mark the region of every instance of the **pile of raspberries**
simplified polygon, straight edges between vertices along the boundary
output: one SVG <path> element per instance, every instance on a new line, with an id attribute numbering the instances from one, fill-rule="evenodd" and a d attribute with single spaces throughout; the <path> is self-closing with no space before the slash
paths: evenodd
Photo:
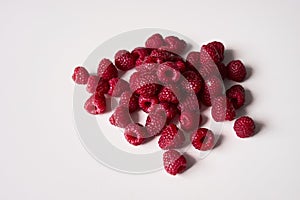
<path id="1" fill-rule="evenodd" d="M 225 90 L 223 80 L 227 79 L 237 82 L 241 82 L 245 80 L 247 73 L 245 66 L 240 60 L 234 60 L 225 65 L 223 61 L 225 48 L 221 42 L 214 41 L 202 46 L 200 51 L 189 52 L 185 59 L 181 56 L 185 53 L 187 45 L 185 41 L 175 36 L 164 37 L 158 33 L 149 37 L 145 43 L 145 47 L 137 47 L 130 52 L 126 50 L 119 50 L 114 57 L 114 63 L 108 59 L 104 58 L 99 63 L 96 75 L 91 75 L 83 66 L 76 67 L 72 77 L 76 84 L 86 84 L 86 90 L 93 95 L 85 103 L 84 108 L 89 113 L 95 115 L 107 112 L 106 101 L 107 95 L 119 99 L 119 104 L 109 119 L 111 124 L 124 129 L 124 138 L 132 145 L 140 145 L 157 136 L 159 137 L 158 146 L 165 151 L 163 155 L 163 162 L 165 170 L 170 174 L 175 175 L 182 172 L 186 169 L 187 163 L 185 156 L 175 149 L 181 148 L 185 144 L 187 139 L 197 150 L 204 151 L 212 149 L 216 142 L 214 132 L 202 126 L 201 106 L 211 107 L 211 116 L 217 122 L 230 121 L 235 119 L 237 110 L 245 104 L 245 90 L 241 85 L 237 84 Z M 255 123 L 249 116 L 242 116 L 235 121 L 233 128 L 239 138 L 246 138 L 255 134 Z M 148 113 L 145 126 L 133 121 L 130 114 L 139 110 Z M 132 70 L 129 81 L 122 79 L 120 75 Z M 176 125 L 179 120 L 180 128 Z"/>

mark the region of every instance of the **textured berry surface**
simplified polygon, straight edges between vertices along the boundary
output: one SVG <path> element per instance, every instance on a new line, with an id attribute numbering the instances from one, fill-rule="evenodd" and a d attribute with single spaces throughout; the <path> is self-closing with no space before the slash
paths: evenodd
<path id="1" fill-rule="evenodd" d="M 131 119 L 128 108 L 124 106 L 120 106 L 116 108 L 114 112 L 109 119 L 110 123 L 115 126 L 122 128 L 125 128 L 130 122 L 131 124 Z"/>
<path id="2" fill-rule="evenodd" d="M 235 61 L 231 61 L 227 66 L 227 73 L 228 79 L 238 82 L 242 82 L 246 78 L 247 72 L 245 67 L 243 63 L 239 60 L 233 60 Z"/>
<path id="3" fill-rule="evenodd" d="M 135 59 L 133 55 L 129 52 L 125 50 L 119 50 L 115 55 L 115 64 L 117 68 L 123 71 L 127 71 L 135 67 Z"/>
<path id="4" fill-rule="evenodd" d="M 160 103 L 160 107 L 161 105 L 165 111 L 167 118 L 167 122 L 170 122 L 178 113 L 179 115 L 179 110 L 178 110 L 176 105 L 175 104 L 163 102 L 164 103 Z"/>
<path id="5" fill-rule="evenodd" d="M 212 105 L 211 114 L 213 118 L 216 122 L 226 121 L 226 120 L 230 121 L 234 119 L 235 117 L 235 110 L 231 102 L 227 97 L 223 96 L 219 96 L 213 100 Z"/>
<path id="6" fill-rule="evenodd" d="M 182 88 L 186 90 L 187 92 L 198 93 L 201 89 L 203 85 L 202 79 L 196 72 L 192 71 L 188 71 L 183 74 L 186 80 L 183 80 L 181 83 Z"/>
<path id="7" fill-rule="evenodd" d="M 243 138 L 250 137 L 254 135 L 255 131 L 255 124 L 252 118 L 251 118 L 247 116 L 243 116 L 241 117 L 235 121 L 234 126 L 234 130 L 236 133 L 238 137 Z"/>
<path id="8" fill-rule="evenodd" d="M 180 77 L 181 76 L 179 71 L 175 70 L 173 66 L 173 68 L 168 66 L 169 65 L 162 63 L 164 64 L 160 64 L 157 71 L 157 76 L 160 81 L 165 84 L 174 84 L 179 81 Z"/>
<path id="9" fill-rule="evenodd" d="M 163 161 L 164 167 L 167 173 L 172 174 L 170 175 L 175 175 L 181 173 L 186 169 L 187 163 L 186 158 L 177 151 L 175 150 L 167 150 L 163 155 Z"/>
<path id="10" fill-rule="evenodd" d="M 139 97 L 135 94 L 129 91 L 124 91 L 126 92 L 123 92 L 120 98 L 119 104 L 124 106 L 127 107 L 128 107 L 130 113 L 131 113 L 139 109 L 139 105 L 138 103 Z"/>
<path id="11" fill-rule="evenodd" d="M 161 135 L 158 142 L 160 148 L 165 150 L 169 149 L 178 148 L 182 146 L 185 140 L 185 138 L 182 132 L 177 128 L 175 124 L 169 124 L 162 130 Z"/>
<path id="12" fill-rule="evenodd" d="M 90 76 L 88 79 L 86 87 L 87 92 L 92 93 L 94 93 L 95 92 L 99 82 L 100 78 L 97 76 Z"/>
<path id="13" fill-rule="evenodd" d="M 229 98 L 233 105 L 235 109 L 238 109 L 244 105 L 245 101 L 245 89 L 240 85 L 234 85 L 226 91 L 226 96 Z"/>
<path id="14" fill-rule="evenodd" d="M 86 84 L 88 80 L 89 76 L 89 74 L 87 70 L 83 67 L 78 66 L 78 67 L 75 68 L 72 76 L 73 81 L 78 84 Z"/>
<path id="15" fill-rule="evenodd" d="M 218 75 L 219 73 L 217 65 L 214 63 L 205 63 L 207 64 L 202 64 L 199 68 L 199 72 L 201 76 L 205 79 L 208 77 L 212 76 L 213 75 Z"/>
<path id="16" fill-rule="evenodd" d="M 98 84 L 96 89 L 96 93 L 101 94 L 99 95 L 107 94 L 109 90 L 109 85 L 108 81 L 105 80 L 100 78 L 100 81 L 99 79 Z"/>
<path id="17" fill-rule="evenodd" d="M 125 139 L 131 144 L 135 146 L 142 144 L 145 140 L 146 136 L 147 133 L 145 128 L 139 124 L 135 123 L 131 123 L 126 126 L 124 133 Z"/>
<path id="18" fill-rule="evenodd" d="M 178 98 L 180 98 L 181 94 L 180 95 L 181 91 L 178 89 L 179 88 L 174 86 L 168 85 L 170 86 L 166 86 L 162 88 L 158 94 L 158 98 L 160 102 L 170 102 L 168 103 L 178 104 Z"/>
<path id="19" fill-rule="evenodd" d="M 174 61 L 172 62 L 176 61 L 181 60 L 179 56 L 173 53 L 166 50 L 160 49 L 156 49 L 152 50 L 152 51 L 150 55 L 156 62 L 157 63 L 161 63 L 169 61 Z"/>
<path id="20" fill-rule="evenodd" d="M 166 45 L 162 46 L 162 48 L 171 52 L 173 52 L 177 54 L 179 54 L 183 53 L 185 49 L 187 44 L 186 43 L 184 40 L 177 38 L 179 37 L 173 36 L 167 36 L 164 40 Z"/>
<path id="21" fill-rule="evenodd" d="M 199 121 L 199 112 L 191 111 L 182 111 L 179 119 L 180 123 L 182 129 L 186 131 L 194 131 L 197 127 L 198 129 Z"/>
<path id="22" fill-rule="evenodd" d="M 97 75 L 103 79 L 106 80 L 110 80 L 110 79 L 118 77 L 118 71 L 112 62 L 108 59 L 105 59 L 105 58 L 101 60 L 98 66 Z"/>
<path id="23" fill-rule="evenodd" d="M 154 96 L 152 97 L 148 97 L 140 96 L 139 99 L 139 106 L 144 112 L 149 113 L 152 106 L 154 106 L 154 105 L 159 103 L 159 102 L 158 98 Z"/>
<path id="24" fill-rule="evenodd" d="M 161 131 L 165 125 L 167 120 L 167 116 L 165 110 L 161 105 L 156 105 L 158 106 L 153 106 L 146 120 L 146 128 L 150 137 L 157 135 L 159 135 Z"/>
<path id="25" fill-rule="evenodd" d="M 199 68 L 201 64 L 200 59 L 200 52 L 196 52 L 194 51 L 192 52 L 191 52 L 188 54 L 186 59 L 188 63 L 197 69 Z"/>
<path id="26" fill-rule="evenodd" d="M 200 60 L 202 64 L 213 63 L 219 63 L 221 61 L 221 57 L 220 56 L 214 47 L 210 45 L 204 45 L 201 47 L 200 54 Z"/>
<path id="27" fill-rule="evenodd" d="M 159 48 L 165 44 L 164 39 L 161 34 L 157 34 L 159 33 L 155 34 L 154 34 L 147 39 L 145 43 L 145 46 L 148 48 L 155 48 L 153 49 Z"/>
<path id="28" fill-rule="evenodd" d="M 105 112 L 106 110 L 106 100 L 103 94 L 101 95 L 97 94 L 93 94 L 85 103 L 84 107 L 87 112 L 93 115 L 97 115 Z"/>
<path id="29" fill-rule="evenodd" d="M 136 61 L 139 60 L 144 61 L 146 57 L 150 55 L 151 51 L 151 49 L 142 47 L 138 47 L 134 49 L 131 53 L 132 57 L 133 56 Z"/>
<path id="30" fill-rule="evenodd" d="M 213 148 L 215 142 L 215 138 L 213 133 L 212 131 L 205 128 L 200 128 L 194 132 L 191 136 L 191 142 L 194 147 L 199 150 L 205 151 L 209 150 Z"/>
<path id="31" fill-rule="evenodd" d="M 182 113 L 184 111 L 189 111 L 198 112 L 200 111 L 201 105 L 196 95 L 186 95 L 185 98 L 182 99 L 179 104 L 178 107 Z"/>
<path id="32" fill-rule="evenodd" d="M 136 73 L 132 74 L 129 81 L 131 90 L 142 96 L 147 97 L 151 97 L 155 95 L 158 91 L 160 87 L 157 83 L 158 83 L 157 77 L 155 74 L 151 73 L 147 73 L 135 72 Z"/>
<path id="33" fill-rule="evenodd" d="M 222 95 L 223 89 L 223 81 L 218 78 L 218 77 L 214 75 L 210 77 L 206 79 L 205 78 L 204 84 L 205 82 L 204 90 L 209 93 L 211 97 L 215 97 L 220 95 L 221 93 Z"/>
<path id="34" fill-rule="evenodd" d="M 130 90 L 129 85 L 130 84 L 126 81 L 122 79 L 116 78 L 112 78 L 114 79 L 109 80 L 109 85 L 110 89 L 109 87 L 108 95 L 115 97 L 120 97 L 121 95 L 124 91 L 128 91 Z"/>
<path id="35" fill-rule="evenodd" d="M 223 61 L 224 57 L 224 53 L 225 49 L 224 45 L 220 42 L 216 41 L 214 41 L 207 44 L 207 45 L 214 48 L 219 55 L 220 57 L 220 61 Z"/>

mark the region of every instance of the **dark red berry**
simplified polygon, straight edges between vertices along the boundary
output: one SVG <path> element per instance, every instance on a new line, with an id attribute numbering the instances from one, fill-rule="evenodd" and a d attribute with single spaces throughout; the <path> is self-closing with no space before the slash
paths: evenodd
<path id="1" fill-rule="evenodd" d="M 191 136 L 191 142 L 194 147 L 199 150 L 206 151 L 212 149 L 215 143 L 215 139 L 214 135 L 212 131 L 205 128 L 200 128 L 194 132 Z"/>
<path id="2" fill-rule="evenodd" d="M 185 80 L 182 80 L 181 85 L 183 89 L 190 93 L 198 93 L 201 89 L 203 84 L 202 79 L 196 72 L 192 71 L 187 71 L 183 73 L 183 75 L 185 78 Z"/>
<path id="3" fill-rule="evenodd" d="M 158 94 L 158 98 L 160 102 L 167 102 L 175 104 L 178 104 L 178 98 L 182 97 L 181 96 L 181 92 L 178 88 L 178 87 L 173 86 L 169 85 L 170 86 L 166 86 L 162 88 Z"/>
<path id="4" fill-rule="evenodd" d="M 141 125 L 137 123 L 130 123 L 132 124 L 128 124 L 125 129 L 124 135 L 127 141 L 131 144 L 135 146 L 139 145 L 143 143 L 144 143 L 146 136 L 147 133 L 145 128 Z"/>
<path id="5" fill-rule="evenodd" d="M 144 112 L 149 113 L 152 106 L 154 106 L 154 105 L 159 103 L 159 101 L 156 96 L 148 97 L 140 96 L 139 99 L 139 106 Z"/>
<path id="6" fill-rule="evenodd" d="M 169 149 L 178 148 L 182 146 L 185 140 L 185 138 L 182 132 L 177 128 L 175 124 L 169 124 L 162 130 L 161 135 L 158 142 L 160 148 L 165 150 Z"/>
<path id="7" fill-rule="evenodd" d="M 170 175 L 175 175 L 181 173 L 186 169 L 187 163 L 187 162 L 184 156 L 179 153 L 178 151 L 174 150 L 167 150 L 163 155 L 163 161 L 164 167 L 167 173 L 172 174 Z"/>
<path id="8" fill-rule="evenodd" d="M 153 35 L 148 38 L 145 43 L 145 47 L 150 48 L 155 48 L 153 49 L 159 48 L 165 44 L 164 40 L 162 36 L 159 34 L 157 33 Z"/>
<path id="9" fill-rule="evenodd" d="M 129 81 L 131 90 L 138 94 L 143 96 L 146 97 L 151 97 L 155 95 L 158 91 L 160 87 L 157 83 L 158 83 L 157 77 L 155 74 L 151 73 L 146 73 L 136 72 L 132 74 Z"/>
<path id="10" fill-rule="evenodd" d="M 230 100 L 225 96 L 219 96 L 213 100 L 212 105 L 211 114 L 213 118 L 216 122 L 220 122 L 228 120 L 229 121 L 233 120 L 235 117 L 235 110 Z"/>
<path id="11" fill-rule="evenodd" d="M 126 71 L 131 69 L 135 67 L 135 59 L 133 55 L 129 52 L 125 50 L 119 50 L 115 55 L 115 64 L 117 68 L 123 71 Z"/>
<path id="12" fill-rule="evenodd" d="M 130 113 L 131 113 L 139 109 L 139 106 L 138 101 L 139 97 L 135 94 L 129 91 L 124 91 L 126 92 L 123 92 L 120 98 L 119 105 L 124 105 L 122 106 L 128 107 Z"/>
<path id="13" fill-rule="evenodd" d="M 226 67 L 224 63 L 219 63 L 218 62 L 217 67 L 221 76 L 223 80 L 226 78 L 227 78 L 227 71 Z"/>
<path id="14" fill-rule="evenodd" d="M 77 66 L 74 70 L 74 72 L 72 76 L 73 81 L 78 84 L 86 84 L 88 80 L 89 76 L 89 74 L 87 70 L 83 67 L 78 66 L 78 68 Z"/>
<path id="15" fill-rule="evenodd" d="M 109 119 L 110 123 L 115 126 L 122 128 L 124 128 L 132 121 L 130 116 L 128 108 L 124 106 L 120 106 L 116 108 L 114 112 Z"/>
<path id="16" fill-rule="evenodd" d="M 227 73 L 228 79 L 238 82 L 242 82 L 246 77 L 247 73 L 246 69 L 243 63 L 239 60 L 233 60 L 235 61 L 231 61 L 227 66 Z"/>
<path id="17" fill-rule="evenodd" d="M 99 79 L 98 84 L 96 89 L 96 93 L 101 94 L 99 95 L 107 94 L 109 90 L 109 85 L 108 81 L 100 78 L 100 81 Z"/>
<path id="18" fill-rule="evenodd" d="M 162 106 L 165 111 L 167 118 L 167 122 L 169 122 L 173 119 L 174 119 L 177 114 L 179 114 L 179 110 L 178 110 L 176 105 L 171 103 L 163 102 L 162 103 L 158 104 Z"/>
<path id="19" fill-rule="evenodd" d="M 225 49 L 224 45 L 220 42 L 216 41 L 212 42 L 211 42 L 206 45 L 213 47 L 214 49 L 215 47 L 215 49 L 219 55 L 220 57 L 220 61 L 223 61 L 224 57 L 224 53 Z"/>
<path id="20" fill-rule="evenodd" d="M 85 103 L 84 107 L 87 112 L 91 114 L 96 115 L 104 113 L 106 110 L 106 100 L 103 94 L 93 94 Z"/>
<path id="21" fill-rule="evenodd" d="M 144 60 L 145 58 L 150 55 L 151 51 L 151 49 L 142 47 L 138 47 L 134 49 L 131 53 L 136 61 L 139 60 L 145 61 Z"/>
<path id="22" fill-rule="evenodd" d="M 113 78 L 118 77 L 118 71 L 112 62 L 108 59 L 105 58 L 101 60 L 98 66 L 97 75 L 103 79 L 108 81 L 109 80 Z"/>
<path id="23" fill-rule="evenodd" d="M 247 116 L 243 116 L 241 117 L 235 121 L 234 125 L 234 129 L 238 137 L 243 138 L 250 137 L 254 135 L 255 131 L 255 124 L 252 118 L 251 118 Z"/>
<path id="24" fill-rule="evenodd" d="M 209 45 L 204 45 L 201 47 L 200 54 L 200 60 L 202 64 L 213 63 L 219 63 L 221 60 L 221 58 L 219 54 L 215 48 L 213 46 Z"/>
<path id="25" fill-rule="evenodd" d="M 238 109 L 244 105 L 245 101 L 245 89 L 240 85 L 234 85 L 226 91 L 226 96 L 229 98 L 233 105 L 235 109 Z"/>
<path id="26" fill-rule="evenodd" d="M 108 95 L 115 97 L 120 97 L 121 95 L 124 91 L 128 91 L 130 90 L 129 85 L 130 84 L 126 81 L 122 79 L 116 78 L 112 78 L 114 79 L 109 80 L 109 84 L 110 88 L 109 87 Z"/>

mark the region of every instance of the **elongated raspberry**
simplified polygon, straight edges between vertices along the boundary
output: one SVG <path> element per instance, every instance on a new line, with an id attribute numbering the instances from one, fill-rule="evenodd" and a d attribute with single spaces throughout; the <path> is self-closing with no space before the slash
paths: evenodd
<path id="1" fill-rule="evenodd" d="M 130 84 L 126 81 L 122 79 L 116 78 L 112 78 L 114 79 L 109 80 L 109 84 L 110 88 L 109 87 L 108 95 L 115 97 L 120 97 L 121 95 L 124 91 L 128 91 L 130 90 L 129 85 Z"/>
<path id="2" fill-rule="evenodd" d="M 105 58 L 101 60 L 98 66 L 97 75 L 103 79 L 108 81 L 109 80 L 113 78 L 118 77 L 118 71 L 112 62 L 108 59 Z"/>
<path id="3" fill-rule="evenodd" d="M 166 102 L 176 104 L 178 104 L 178 98 L 182 97 L 181 96 L 181 92 L 178 87 L 176 87 L 172 85 L 168 85 L 168 86 L 163 87 L 158 94 L 158 98 L 160 102 Z"/>
<path id="4" fill-rule="evenodd" d="M 132 74 L 129 81 L 131 90 L 138 94 L 143 96 L 145 97 L 149 97 L 153 96 L 157 93 L 160 88 L 161 87 L 157 84 L 158 82 L 157 77 L 155 74 L 151 73 L 146 73 L 136 72 Z"/>
<path id="5" fill-rule="evenodd" d="M 182 111 L 179 119 L 180 123 L 182 129 L 186 131 L 193 131 L 198 128 L 199 122 L 199 112 L 191 111 Z"/>
<path id="6" fill-rule="evenodd" d="M 201 47 L 200 54 L 200 60 L 202 64 L 213 63 L 219 63 L 221 60 L 221 58 L 219 54 L 215 48 L 213 46 L 209 45 L 204 45 Z"/>
<path id="7" fill-rule="evenodd" d="M 201 64 L 200 59 L 200 52 L 197 52 L 193 51 L 188 54 L 186 59 L 189 64 L 193 66 L 193 67 L 197 69 L 199 68 Z"/>
<path id="8" fill-rule="evenodd" d="M 251 118 L 247 116 L 243 116 L 241 117 L 235 121 L 234 125 L 234 129 L 238 137 L 243 138 L 250 137 L 254 135 L 255 131 L 255 124 L 252 118 Z"/>
<path id="9" fill-rule="evenodd" d="M 158 142 L 160 148 L 165 150 L 169 149 L 178 148 L 182 146 L 185 140 L 185 138 L 182 132 L 177 128 L 175 124 L 169 124 L 162 130 L 161 135 Z"/>
<path id="10" fill-rule="evenodd" d="M 226 91 L 226 96 L 229 98 L 233 105 L 235 109 L 238 109 L 244 105 L 245 101 L 245 89 L 240 85 L 234 85 Z"/>
<path id="11" fill-rule="evenodd" d="M 184 72 L 183 75 L 184 76 L 186 80 L 183 80 L 181 83 L 182 88 L 186 90 L 187 92 L 191 93 L 198 93 L 201 89 L 203 85 L 203 83 L 202 79 L 196 72 L 192 71 L 186 71 L 188 72 Z"/>
<path id="12" fill-rule="evenodd" d="M 115 64 L 117 68 L 123 71 L 127 71 L 135 67 L 135 59 L 133 55 L 129 52 L 126 50 L 119 50 L 115 55 Z"/>
<path id="13" fill-rule="evenodd" d="M 159 103 L 159 101 L 156 96 L 148 97 L 140 96 L 139 99 L 139 106 L 144 112 L 149 113 L 152 106 L 154 106 L 154 105 Z"/>
<path id="14" fill-rule="evenodd" d="M 109 119 L 110 123 L 115 126 L 122 128 L 124 128 L 132 121 L 127 107 L 123 106 L 120 106 L 116 108 L 114 112 Z"/>
<path id="15" fill-rule="evenodd" d="M 147 133 L 145 128 L 141 125 L 137 123 L 131 123 L 127 125 L 125 129 L 124 135 L 127 141 L 131 144 L 135 146 L 139 145 L 143 143 L 144 143 L 146 136 Z"/>
<path id="16" fill-rule="evenodd" d="M 243 63 L 239 60 L 233 60 L 235 61 L 231 61 L 227 66 L 227 73 L 228 79 L 238 82 L 242 82 L 246 77 L 247 73 L 246 69 Z"/>
<path id="17" fill-rule="evenodd" d="M 85 103 L 84 107 L 87 112 L 91 114 L 96 115 L 104 113 L 106 110 L 106 100 L 103 94 L 93 94 Z"/>
<path id="18" fill-rule="evenodd" d="M 213 100 L 212 105 L 211 114 L 213 118 L 216 122 L 226 121 L 226 120 L 230 121 L 234 119 L 235 117 L 235 110 L 230 100 L 225 96 L 219 96 Z"/>
<path id="19" fill-rule="evenodd" d="M 73 81 L 78 84 L 86 84 L 88 80 L 89 76 L 89 75 L 88 71 L 83 67 L 79 66 L 75 68 L 74 71 L 73 75 L 72 76 Z"/>
<path id="20" fill-rule="evenodd" d="M 88 79 L 88 81 L 86 87 L 87 92 L 92 93 L 94 93 L 95 92 L 99 82 L 100 78 L 97 76 L 90 76 Z"/>
<path id="21" fill-rule="evenodd" d="M 99 95 L 107 94 L 109 90 L 109 85 L 108 81 L 101 78 L 100 79 L 98 82 L 97 88 L 96 89 L 96 93 L 101 94 Z"/>
<path id="22" fill-rule="evenodd" d="M 159 48 L 165 44 L 163 37 L 158 33 L 154 34 L 147 39 L 145 43 L 145 47 L 150 48 L 155 48 L 153 49 Z"/>
<path id="23" fill-rule="evenodd" d="M 167 116 L 165 110 L 161 105 L 156 105 L 158 106 L 153 106 L 146 120 L 146 125 L 145 125 L 150 138 L 151 137 L 157 135 L 159 135 L 161 131 L 164 127 L 166 123 L 167 119 Z"/>
<path id="24" fill-rule="evenodd" d="M 157 76 L 160 81 L 165 84 L 173 84 L 177 83 L 180 79 L 180 72 L 176 70 L 175 69 L 170 67 L 166 64 L 163 63 L 159 65 L 157 72 Z"/>
<path id="25" fill-rule="evenodd" d="M 206 151 L 212 149 L 215 143 L 215 139 L 214 135 L 212 131 L 205 128 L 200 128 L 194 132 L 191 136 L 191 142 L 194 147 L 199 150 Z"/>
<path id="26" fill-rule="evenodd" d="M 163 155 L 163 159 L 164 167 L 167 173 L 172 174 L 170 175 L 175 175 L 181 173 L 186 169 L 187 163 L 187 162 L 184 156 L 179 153 L 178 151 L 174 150 L 167 150 Z"/>
<path id="27" fill-rule="evenodd" d="M 138 101 L 139 97 L 135 94 L 129 91 L 124 91 L 126 92 L 123 92 L 120 98 L 119 105 L 124 105 L 122 106 L 128 107 L 130 113 L 131 113 L 139 109 L 139 106 Z"/>
<path id="28" fill-rule="evenodd" d="M 164 42 L 165 40 L 165 45 L 161 47 L 162 49 L 179 54 L 183 53 L 187 45 L 185 41 L 175 36 L 167 36 L 169 37 L 165 37 Z"/>

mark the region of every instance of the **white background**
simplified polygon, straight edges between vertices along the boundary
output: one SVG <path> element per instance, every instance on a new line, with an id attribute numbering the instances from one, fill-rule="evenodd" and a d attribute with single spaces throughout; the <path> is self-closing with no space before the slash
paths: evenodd
<path id="1" fill-rule="evenodd" d="M 181 2 L 167 1 L 102 1 L 15 1 L 1 0 L 0 5 L 0 21 L 1 25 L 0 38 L 1 74 L 0 83 L 1 92 L 0 109 L 1 116 L 0 163 L 0 200 L 70 199 L 74 200 L 89 199 L 184 199 L 300 199 L 300 179 L 299 134 L 298 128 L 299 120 L 299 53 L 300 41 L 299 12 L 300 4 L 297 0 L 281 1 L 185 1 Z M 174 177 L 170 176 L 163 171 L 144 175 L 123 174 L 107 168 L 96 162 L 83 148 L 76 134 L 73 122 L 72 104 L 73 84 L 71 77 L 74 66 L 82 64 L 91 51 L 104 41 L 122 32 L 144 27 L 155 27 L 174 30 L 198 42 L 219 39 L 225 42 L 227 48 L 234 50 L 235 58 L 239 58 L 252 68 L 251 78 L 242 84 L 252 91 L 253 100 L 246 108 L 247 113 L 263 126 L 260 132 L 252 138 L 241 140 L 232 133 L 232 123 L 227 123 L 222 144 L 205 159 L 197 163 L 182 175 Z"/>

